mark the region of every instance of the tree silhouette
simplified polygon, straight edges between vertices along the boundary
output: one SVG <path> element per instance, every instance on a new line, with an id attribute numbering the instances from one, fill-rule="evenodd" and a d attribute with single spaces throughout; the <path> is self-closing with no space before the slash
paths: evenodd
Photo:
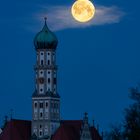
<path id="1" fill-rule="evenodd" d="M 134 100 L 133 101 L 133 102 L 129 107 L 125 109 L 124 120 L 119 127 L 116 125 L 110 129 L 112 130 L 107 134 L 106 139 L 109 140 L 140 140 L 140 88 L 139 88 L 140 86 L 139 86 L 135 88 L 131 88 L 130 93 L 130 99 Z M 123 129 L 120 129 L 121 128 Z"/>
<path id="2" fill-rule="evenodd" d="M 122 133 L 123 135 L 122 130 L 122 126 L 120 125 L 112 125 L 111 127 L 111 131 L 110 132 L 106 134 L 106 139 L 109 140 L 123 140 L 123 138 Z"/>
<path id="3" fill-rule="evenodd" d="M 138 87 L 134 88 L 132 88 L 130 94 L 130 98 L 135 102 L 131 105 L 126 109 L 125 108 L 125 113 L 124 128 L 124 137 L 128 140 L 140 140 L 140 91 Z"/>

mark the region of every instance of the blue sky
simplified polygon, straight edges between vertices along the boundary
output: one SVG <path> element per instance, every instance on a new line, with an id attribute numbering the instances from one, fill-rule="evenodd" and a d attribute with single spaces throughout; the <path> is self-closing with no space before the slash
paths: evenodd
<path id="1" fill-rule="evenodd" d="M 90 120 L 95 119 L 95 123 L 100 125 L 101 129 L 107 129 L 111 123 L 115 123 L 121 121 L 123 117 L 123 110 L 132 102 L 128 97 L 130 87 L 136 86 L 140 81 L 140 43 L 139 39 L 140 29 L 140 19 L 139 15 L 140 11 L 139 6 L 140 2 L 137 0 L 133 2 L 129 0 L 95 0 L 93 1 L 97 10 L 95 19 L 85 24 L 80 24 L 73 20 L 69 11 L 70 6 L 76 1 L 72 0 L 70 1 L 64 0 L 58 1 L 32 0 L 28 1 L 22 0 L 6 0 L 0 2 L 0 63 L 1 67 L 0 72 L 0 119 L 1 125 L 5 115 L 9 115 L 11 107 L 14 110 L 13 117 L 20 119 L 31 119 L 31 96 L 34 90 L 34 72 L 33 67 L 36 61 L 35 51 L 33 43 L 34 36 L 39 32 L 44 24 L 43 16 L 48 16 L 48 26 L 54 31 L 58 38 L 59 42 L 57 50 L 57 63 L 59 67 L 58 72 L 58 92 L 61 96 L 61 115 L 62 119 L 82 119 L 84 111 L 88 111 Z"/>

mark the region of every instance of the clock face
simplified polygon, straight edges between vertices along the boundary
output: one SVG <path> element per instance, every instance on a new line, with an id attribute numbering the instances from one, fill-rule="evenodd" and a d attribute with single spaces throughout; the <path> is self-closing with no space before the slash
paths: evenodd
<path id="1" fill-rule="evenodd" d="M 39 83 L 43 84 L 44 82 L 44 78 L 42 77 L 40 78 L 39 79 Z"/>

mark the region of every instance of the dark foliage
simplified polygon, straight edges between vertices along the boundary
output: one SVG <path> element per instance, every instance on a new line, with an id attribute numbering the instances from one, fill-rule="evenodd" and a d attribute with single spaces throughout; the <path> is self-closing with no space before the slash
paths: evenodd
<path id="1" fill-rule="evenodd" d="M 124 129 L 124 135 L 126 139 L 131 140 L 140 140 L 140 92 L 138 88 L 133 88 L 131 89 L 130 98 L 135 102 L 126 109 L 125 110 L 125 114 Z"/>
<path id="2" fill-rule="evenodd" d="M 122 131 L 120 124 L 119 126 L 115 125 L 114 125 L 112 126 L 111 127 L 111 132 L 107 133 L 106 138 L 108 140 L 123 140 Z"/>
<path id="3" fill-rule="evenodd" d="M 123 129 L 120 129 L 120 127 L 115 126 L 111 128 L 111 130 L 108 134 L 106 138 L 108 139 L 106 140 L 140 140 L 140 91 L 138 87 L 136 88 L 132 88 L 130 93 L 130 100 L 131 98 L 134 102 L 129 107 L 125 109 L 124 122 L 122 122 L 121 128 Z"/>

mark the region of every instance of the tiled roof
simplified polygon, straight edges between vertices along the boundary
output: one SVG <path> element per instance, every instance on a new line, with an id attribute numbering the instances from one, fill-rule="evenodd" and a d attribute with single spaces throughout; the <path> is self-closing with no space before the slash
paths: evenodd
<path id="1" fill-rule="evenodd" d="M 6 126 L 0 136 L 0 140 L 29 140 L 31 133 L 31 121 L 17 120 L 10 120 L 12 121 L 8 122 Z"/>
<path id="2" fill-rule="evenodd" d="M 80 135 L 83 121 L 81 120 L 64 120 L 66 121 L 61 121 L 61 125 L 56 132 L 52 137 L 52 140 L 80 140 Z M 93 127 L 90 128 L 92 139 L 93 140 L 100 140 L 102 139 L 99 134 L 97 130 Z"/>
<path id="3" fill-rule="evenodd" d="M 90 130 L 92 138 L 92 140 L 102 140 L 101 135 L 100 137 L 99 133 L 95 127 L 91 127 Z"/>
<path id="4" fill-rule="evenodd" d="M 30 140 L 31 134 L 31 121 L 17 120 L 11 120 L 11 121 L 7 123 L 7 125 L 2 133 L 1 135 L 0 133 L 0 140 Z M 62 120 L 60 126 L 52 137 L 51 139 L 54 140 L 80 140 L 80 134 L 83 121 L 81 120 Z M 91 127 L 90 130 L 92 135 L 92 139 L 95 140 L 101 140 L 101 137 L 100 137 L 98 132 L 97 131 L 94 127 Z"/>
<path id="5" fill-rule="evenodd" d="M 61 125 L 60 126 L 56 132 L 52 137 L 52 140 L 60 140 L 58 139 L 63 140 L 78 140 L 78 139 L 80 140 L 80 131 L 82 123 L 82 121 L 78 121 L 80 120 L 76 121 L 61 121 Z"/>

